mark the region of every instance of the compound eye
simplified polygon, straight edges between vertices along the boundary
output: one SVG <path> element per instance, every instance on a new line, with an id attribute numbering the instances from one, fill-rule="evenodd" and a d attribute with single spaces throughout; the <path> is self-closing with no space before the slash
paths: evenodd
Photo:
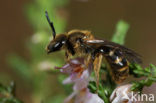
<path id="1" fill-rule="evenodd" d="M 51 44 L 47 47 L 48 51 L 48 53 L 54 52 L 60 50 L 64 44 L 65 43 L 59 42 L 58 43 L 52 44 Z"/>
<path id="2" fill-rule="evenodd" d="M 63 45 L 62 42 L 59 42 L 55 44 L 53 48 L 53 52 L 54 51 L 60 50 Z"/>

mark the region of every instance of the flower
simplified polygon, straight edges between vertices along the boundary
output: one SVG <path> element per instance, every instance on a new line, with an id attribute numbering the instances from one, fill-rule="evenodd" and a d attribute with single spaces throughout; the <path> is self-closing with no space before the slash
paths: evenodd
<path id="1" fill-rule="evenodd" d="M 64 103 L 68 103 L 73 100 L 74 102 L 75 103 L 104 103 L 104 101 L 96 94 L 91 93 L 88 88 L 87 89 L 90 79 L 90 75 L 92 71 L 92 65 L 90 64 L 86 70 L 84 63 L 84 59 L 82 58 L 76 58 L 71 60 L 61 68 L 56 67 L 56 69 L 60 69 L 61 72 L 69 74 L 69 77 L 64 80 L 63 83 L 63 84 L 67 84 L 71 83 L 75 84 L 73 86 L 73 93 L 65 99 Z"/>
<path id="2" fill-rule="evenodd" d="M 56 67 L 58 68 L 56 69 L 60 69 L 61 72 L 69 74 L 70 76 L 63 81 L 63 84 L 74 83 L 73 89 L 76 90 L 80 90 L 88 86 L 88 85 L 90 78 L 91 68 L 85 69 L 84 63 L 84 59 L 82 58 L 75 58 L 77 59 L 73 59 L 71 60 L 61 68 Z"/>
<path id="3" fill-rule="evenodd" d="M 132 97 L 137 93 L 132 91 L 131 90 L 132 84 L 128 84 L 126 85 L 120 86 L 115 89 L 111 95 L 110 98 L 111 103 L 137 103 L 137 101 L 135 101 Z"/>
<path id="4" fill-rule="evenodd" d="M 74 103 L 104 103 L 104 101 L 96 94 L 91 93 L 88 88 L 86 88 L 82 89 L 82 90 L 77 92 L 75 91 L 66 99 L 65 99 L 64 103 L 69 103 L 73 97 L 74 99 Z"/>

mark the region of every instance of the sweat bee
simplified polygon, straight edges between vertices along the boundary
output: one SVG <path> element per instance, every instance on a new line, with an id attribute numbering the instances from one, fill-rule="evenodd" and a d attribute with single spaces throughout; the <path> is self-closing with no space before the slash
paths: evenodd
<path id="1" fill-rule="evenodd" d="M 142 63 L 141 56 L 132 50 L 125 47 L 119 44 L 105 40 L 96 39 L 90 31 L 86 30 L 72 30 L 66 33 L 61 34 L 57 35 L 56 34 L 53 24 L 54 23 L 50 21 L 47 11 L 46 13 L 46 17 L 51 27 L 53 34 L 53 39 L 49 44 L 47 47 L 47 51 L 48 55 L 50 53 L 64 49 L 67 60 L 67 61 L 71 59 L 71 57 L 76 56 L 74 55 L 81 57 L 81 56 L 85 58 L 85 62 L 86 66 L 91 62 L 92 62 L 96 78 L 97 85 L 98 85 L 99 77 L 99 73 L 100 69 L 103 59 L 106 61 L 110 69 L 110 72 L 114 81 L 117 83 L 121 83 L 122 82 L 128 77 L 129 73 L 129 64 L 132 63 Z"/>

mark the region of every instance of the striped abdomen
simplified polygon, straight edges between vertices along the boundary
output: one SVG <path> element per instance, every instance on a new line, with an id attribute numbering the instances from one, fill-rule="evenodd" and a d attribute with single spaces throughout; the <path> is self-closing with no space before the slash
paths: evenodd
<path id="1" fill-rule="evenodd" d="M 114 80 L 118 83 L 122 82 L 123 81 L 128 77 L 129 73 L 129 64 L 127 60 L 124 56 L 124 55 L 120 49 L 116 48 L 108 47 L 109 46 L 105 47 L 107 46 L 102 46 L 97 49 L 99 51 L 95 53 L 102 53 L 104 56 L 109 66 L 111 74 L 112 75 Z"/>

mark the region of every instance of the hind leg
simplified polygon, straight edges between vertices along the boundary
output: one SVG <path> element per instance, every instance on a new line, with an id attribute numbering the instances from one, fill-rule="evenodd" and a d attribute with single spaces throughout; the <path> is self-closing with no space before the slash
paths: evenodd
<path id="1" fill-rule="evenodd" d="M 95 56 L 94 63 L 93 61 L 95 75 L 96 79 L 96 84 L 98 90 L 99 84 L 99 74 L 101 66 L 103 55 L 102 54 L 98 54 Z"/>

